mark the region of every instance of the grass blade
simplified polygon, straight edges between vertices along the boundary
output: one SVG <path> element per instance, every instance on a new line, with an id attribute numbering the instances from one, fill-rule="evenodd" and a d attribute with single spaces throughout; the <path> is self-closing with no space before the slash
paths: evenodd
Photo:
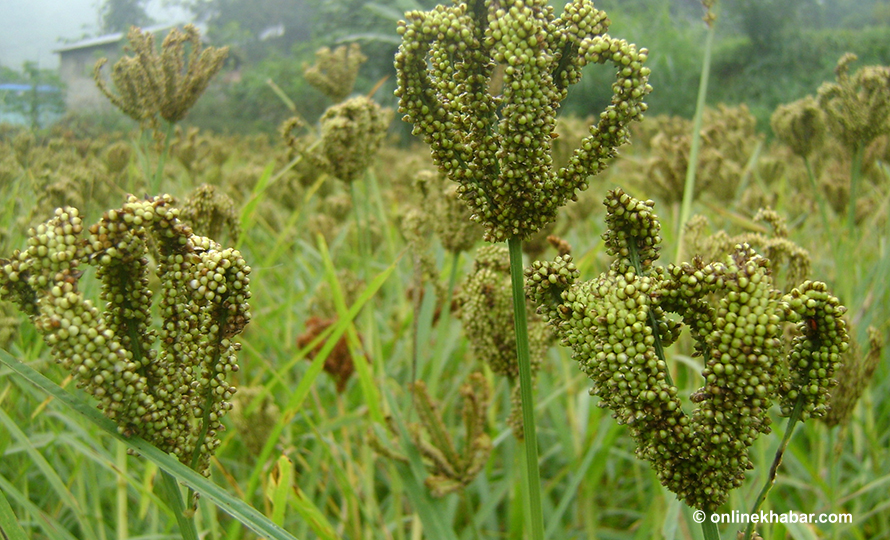
<path id="1" fill-rule="evenodd" d="M 384 419 L 380 404 L 381 400 L 373 381 L 371 373 L 365 355 L 360 353 L 361 343 L 354 327 L 351 323 L 347 330 L 349 334 L 351 354 L 355 358 L 354 365 L 359 378 L 360 385 L 373 422 L 383 423 Z M 339 318 L 343 318 L 347 313 L 345 302 L 337 277 L 335 269 L 325 242 L 323 236 L 318 235 L 319 250 L 323 258 L 325 269 L 325 275 L 333 295 Z"/>
<path id="2" fill-rule="evenodd" d="M 41 374 L 14 358 L 5 351 L 0 350 L 0 361 L 16 373 L 55 398 L 115 439 L 123 442 L 144 457 L 168 472 L 178 480 L 216 504 L 224 511 L 256 533 L 272 540 L 296 540 L 293 536 L 273 523 L 258 511 L 230 494 L 197 472 L 189 468 L 139 437 L 125 437 L 118 433 L 116 425 L 101 414 L 98 410 L 65 391 Z"/>
<path id="3" fill-rule="evenodd" d="M 324 515 L 298 487 L 293 487 L 294 494 L 289 500 L 293 504 L 294 508 L 309 525 L 312 530 L 323 540 L 336 540 L 337 536 L 334 528 Z"/>
<path id="4" fill-rule="evenodd" d="M 401 257 L 399 257 L 370 283 L 351 307 L 346 316 L 338 320 L 322 348 L 313 360 L 310 366 L 291 395 L 286 406 L 272 430 L 266 443 L 256 460 L 257 464 L 248 482 L 248 486 L 245 493 L 252 494 L 258 485 L 264 465 L 274 449 L 284 428 L 299 411 L 313 384 L 322 371 L 325 360 L 339 340 L 349 327 L 363 306 L 379 289 L 395 269 Z M 236 538 L 237 524 L 228 530 L 228 539 Z"/>
<path id="5" fill-rule="evenodd" d="M 266 188 L 270 181 L 272 174 L 274 164 L 269 164 L 264 170 L 254 187 L 254 189 L 248 202 L 243 208 L 239 219 L 242 230 L 248 231 L 253 223 L 256 209 Z M 246 235 L 241 235 L 236 247 L 240 248 L 241 243 Z"/>
<path id="6" fill-rule="evenodd" d="M 34 527 L 37 527 L 45 533 L 46 537 L 52 540 L 78 540 L 69 532 L 56 520 L 51 516 L 31 502 L 26 495 L 22 493 L 12 484 L 4 476 L 0 475 L 0 493 L 4 496 L 8 496 L 28 513 L 39 518 L 34 520 Z"/>
<path id="7" fill-rule="evenodd" d="M 87 513 L 60 477 L 54 468 L 47 460 L 34 446 L 29 438 L 7 414 L 4 410 L 0 408 L 0 422 L 6 427 L 9 432 L 23 447 L 33 463 L 46 479 L 60 500 L 76 517 L 78 524 L 88 537 L 96 538 L 96 533 L 90 522 L 86 517 Z"/>
<path id="8" fill-rule="evenodd" d="M 174 514 L 178 523 L 183 540 L 198 540 L 198 534 L 195 525 L 194 520 L 186 515 L 186 510 L 180 489 L 175 477 L 165 470 L 161 470 L 162 476 L 161 488 L 164 500 L 171 506 Z"/>
<path id="9" fill-rule="evenodd" d="M 27 540 L 24 530 L 20 526 L 16 517 L 12 509 L 3 492 L 4 491 L 0 491 L 0 535 L 7 540 Z"/>

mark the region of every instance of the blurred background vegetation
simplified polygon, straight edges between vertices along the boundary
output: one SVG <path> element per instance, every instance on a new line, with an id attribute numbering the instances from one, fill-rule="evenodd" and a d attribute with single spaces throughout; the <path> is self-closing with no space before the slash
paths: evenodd
<path id="1" fill-rule="evenodd" d="M 240 81 L 218 84 L 188 118 L 193 125 L 220 131 L 272 131 L 289 113 L 284 103 L 274 95 L 266 80 L 272 79 L 294 100 L 305 119 L 316 119 L 330 103 L 302 79 L 302 63 L 312 61 L 316 48 L 358 40 L 369 60 L 363 65 L 356 91 L 369 92 L 383 77 L 387 80 L 374 96 L 384 105 L 395 106 L 392 59 L 398 44 L 394 24 L 407 9 L 430 9 L 437 0 L 340 0 L 321 2 L 306 0 L 181 0 L 198 21 L 206 24 L 212 43 L 231 46 Z M 758 120 L 758 130 L 769 131 L 769 115 L 776 107 L 814 92 L 822 81 L 833 79 L 833 68 L 844 51 L 858 54 L 861 65 L 890 64 L 890 4 L 885 0 L 726 0 L 719 2 L 718 45 L 714 55 L 709 103 L 746 104 Z M 651 113 L 692 117 L 702 58 L 705 29 L 702 4 L 695 0 L 600 0 L 596 6 L 609 12 L 614 33 L 649 49 L 654 91 L 649 100 Z M 579 86 L 572 90 L 563 110 L 583 117 L 604 107 L 613 75 L 609 70 L 591 66 Z"/>
<path id="2" fill-rule="evenodd" d="M 396 22 L 406 10 L 431 8 L 438 0 L 169 0 L 165 5 L 173 6 L 204 27 L 210 45 L 231 47 L 227 78 L 221 76 L 186 120 L 189 125 L 222 133 L 272 133 L 292 113 L 269 85 L 271 79 L 296 105 L 300 116 L 314 122 L 331 102 L 306 83 L 302 75 L 303 63 L 312 63 L 317 48 L 358 41 L 369 59 L 362 67 L 355 91 L 362 94 L 376 89 L 374 97 L 383 105 L 395 107 L 393 56 L 397 48 Z M 718 3 L 717 40 L 708 99 L 709 104 L 747 105 L 758 121 L 757 130 L 769 132 L 769 116 L 776 106 L 813 93 L 822 81 L 833 79 L 833 67 L 845 51 L 857 54 L 860 65 L 890 65 L 890 2 L 883 0 L 723 0 Z M 650 115 L 665 114 L 692 117 L 706 34 L 701 3 L 696 0 L 600 0 L 596 6 L 610 13 L 612 32 L 649 49 L 654 91 L 649 98 Z M 613 75 L 610 70 L 592 66 L 564 103 L 564 111 L 582 117 L 604 108 Z M 125 31 L 130 24 L 145 26 L 154 22 L 146 12 L 151 0 L 104 0 L 97 6 L 101 32 Z M 393 128 L 406 136 L 409 130 L 395 121 Z M 14 79 L 28 78 L 27 67 Z"/>

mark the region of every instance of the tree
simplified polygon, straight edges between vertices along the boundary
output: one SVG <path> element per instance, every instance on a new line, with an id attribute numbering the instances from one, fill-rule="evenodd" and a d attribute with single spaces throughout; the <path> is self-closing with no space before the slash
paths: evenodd
<path id="1" fill-rule="evenodd" d="M 149 0 L 105 0 L 100 10 L 101 24 L 102 31 L 106 33 L 126 32 L 130 26 L 136 26 L 143 27 L 156 23 L 147 13 L 145 7 Z"/>
<path id="2" fill-rule="evenodd" d="M 206 24 L 208 28 L 208 35 L 213 42 L 227 44 L 243 55 L 245 60 L 258 60 L 273 52 L 288 53 L 293 45 L 298 42 L 308 41 L 312 36 L 312 27 L 317 1 L 307 0 L 177 0 L 176 4 L 192 12 L 196 21 Z"/>
<path id="3" fill-rule="evenodd" d="M 65 109 L 63 90 L 63 85 L 56 71 L 47 69 L 39 69 L 35 62 L 25 62 L 21 72 L 6 68 L 0 68 L 0 82 L 6 83 L 9 88 L 0 90 L 0 111 L 11 113 L 26 120 L 32 129 L 37 129 L 45 125 L 51 119 L 63 113 Z"/>

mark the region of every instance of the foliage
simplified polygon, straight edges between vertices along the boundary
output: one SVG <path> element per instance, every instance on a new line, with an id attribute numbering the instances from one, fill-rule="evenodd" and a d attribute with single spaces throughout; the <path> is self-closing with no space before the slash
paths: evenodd
<path id="1" fill-rule="evenodd" d="M 713 73 L 720 82 L 710 94 L 712 102 L 732 104 L 745 102 L 758 120 L 759 129 L 766 130 L 770 114 L 779 104 L 791 102 L 812 93 L 823 81 L 833 79 L 836 61 L 843 52 L 855 53 L 864 65 L 890 65 L 890 26 L 875 26 L 855 30 L 790 28 L 772 49 L 762 50 L 746 39 L 727 39 L 718 45 L 714 58 Z"/>
<path id="2" fill-rule="evenodd" d="M 294 45 L 311 37 L 312 33 L 312 24 L 317 10 L 313 3 L 303 0 L 296 2 L 288 0 L 181 0 L 176 3 L 190 10 L 197 21 L 207 25 L 209 38 L 217 43 L 224 43 L 231 45 L 236 54 L 246 62 L 253 63 L 266 57 L 271 53 L 286 54 Z"/>
<path id="3" fill-rule="evenodd" d="M 65 112 L 64 94 L 65 88 L 56 70 L 39 69 L 35 62 L 25 62 L 20 72 L 0 66 L 0 83 L 24 85 L 28 89 L 0 89 L 0 113 L 12 113 L 25 119 L 32 129 L 37 129 L 45 126 Z"/>
<path id="4" fill-rule="evenodd" d="M 104 33 L 124 33 L 132 26 L 144 27 L 152 25 L 155 21 L 146 13 L 146 5 L 149 0 L 104 0 L 100 8 L 101 28 Z"/>
<path id="5" fill-rule="evenodd" d="M 736 25 L 755 47 L 764 52 L 779 46 L 786 29 L 813 24 L 812 14 L 817 11 L 819 2 L 815 0 L 800 0 L 793 2 L 788 2 L 781 0 L 728 0 L 720 3 L 722 9 L 721 22 L 727 21 L 731 25 Z"/>
<path id="6" fill-rule="evenodd" d="M 237 70 L 237 75 L 232 82 L 211 84 L 204 99 L 199 101 L 187 119 L 186 124 L 223 133 L 274 133 L 280 124 L 296 112 L 302 117 L 310 121 L 315 121 L 322 115 L 329 102 L 322 94 L 310 86 L 303 76 L 302 64 L 314 60 L 314 51 L 306 45 L 298 44 L 287 54 L 272 52 L 261 60 L 244 64 Z M 269 85 L 269 81 L 275 82 L 290 100 L 297 104 L 297 111 L 293 111 L 280 99 Z"/>

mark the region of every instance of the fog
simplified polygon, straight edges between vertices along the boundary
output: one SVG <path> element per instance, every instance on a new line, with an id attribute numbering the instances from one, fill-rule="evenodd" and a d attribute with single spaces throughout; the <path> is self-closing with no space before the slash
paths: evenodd
<path id="1" fill-rule="evenodd" d="M 59 64 L 59 56 L 52 51 L 67 42 L 75 41 L 83 37 L 94 36 L 98 33 L 99 23 L 99 0 L 0 0 L 0 65 L 19 70 L 26 61 L 38 62 L 40 68 L 55 69 Z M 148 13 L 160 23 L 181 21 L 185 16 L 180 12 L 162 9 L 157 2 L 152 2 L 148 7 Z"/>

